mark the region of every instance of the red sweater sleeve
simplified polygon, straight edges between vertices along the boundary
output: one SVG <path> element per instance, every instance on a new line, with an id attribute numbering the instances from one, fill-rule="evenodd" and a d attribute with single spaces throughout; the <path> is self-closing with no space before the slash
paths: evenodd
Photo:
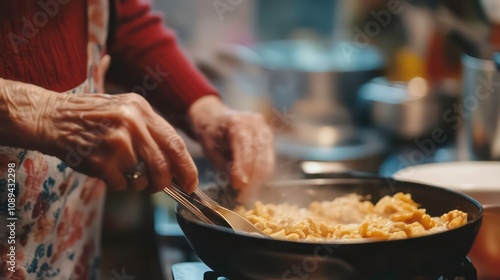
<path id="1" fill-rule="evenodd" d="M 147 98 L 159 112 L 172 123 L 190 133 L 186 119 L 187 110 L 192 103 L 201 97 L 208 95 L 218 95 L 216 91 L 187 58 L 177 44 L 175 34 L 170 30 L 166 29 L 163 25 L 161 16 L 152 13 L 149 1 L 139 0 L 110 0 L 114 1 L 111 6 L 115 13 L 111 12 L 110 23 L 110 32 L 108 42 L 108 51 L 112 58 L 112 62 L 108 76 L 111 81 L 125 87 L 126 90 L 137 92 Z"/>

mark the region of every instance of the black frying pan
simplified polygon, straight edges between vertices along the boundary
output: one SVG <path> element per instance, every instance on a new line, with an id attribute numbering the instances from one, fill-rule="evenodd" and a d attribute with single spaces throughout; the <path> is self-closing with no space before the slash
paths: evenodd
<path id="1" fill-rule="evenodd" d="M 481 223 L 482 215 L 482 206 L 475 200 L 463 194 L 437 187 L 382 178 L 332 178 L 328 179 L 309 179 L 275 183 L 261 188 L 258 199 L 266 203 L 276 203 L 287 202 L 304 206 L 315 200 L 331 200 L 341 195 L 354 192 L 363 195 L 370 195 L 374 203 L 385 195 L 392 195 L 398 192 L 411 193 L 413 199 L 424 207 L 431 216 L 438 216 L 451 210 L 458 209 L 467 213 L 469 221 L 465 226 L 444 232 L 427 236 L 391 241 L 374 241 L 358 243 L 333 242 L 327 243 L 310 243 L 268 239 L 237 233 L 227 228 L 205 224 L 199 221 L 181 206 L 177 206 L 177 219 L 189 243 L 202 261 L 215 271 L 231 279 L 292 279 L 296 280 L 315 279 L 409 279 L 423 274 L 435 279 L 439 276 L 455 271 L 466 256 L 472 245 Z M 227 193 L 215 192 L 216 186 L 210 186 L 205 190 L 210 194 L 216 194 L 214 198 L 229 208 L 233 208 L 234 197 Z"/>

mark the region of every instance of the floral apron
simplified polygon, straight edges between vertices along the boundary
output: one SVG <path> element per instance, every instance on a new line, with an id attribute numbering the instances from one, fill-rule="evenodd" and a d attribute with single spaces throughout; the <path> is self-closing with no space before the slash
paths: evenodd
<path id="1" fill-rule="evenodd" d="M 105 191 L 105 186 L 103 182 L 76 172 L 59 159 L 39 152 L 0 146 L 0 279 L 99 279 L 99 262 L 101 226 Z M 109 4 L 107 0 L 87 0 L 88 30 L 88 78 L 83 84 L 63 94 L 73 94 L 103 92 L 103 78 L 106 67 L 103 58 L 107 27 Z M 15 219 L 15 244 L 8 244 L 9 229 L 7 223 L 11 222 L 8 210 L 8 163 L 15 163 L 15 188 L 14 192 L 16 200 Z M 15 246 L 15 267 L 11 261 L 10 246 Z"/>

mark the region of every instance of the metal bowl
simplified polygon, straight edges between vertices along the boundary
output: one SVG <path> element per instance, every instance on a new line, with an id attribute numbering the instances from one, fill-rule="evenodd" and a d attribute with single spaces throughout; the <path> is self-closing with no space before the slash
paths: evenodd
<path id="1" fill-rule="evenodd" d="M 378 77 L 365 84 L 360 88 L 358 104 L 357 107 L 360 114 L 367 114 L 371 124 L 395 138 L 407 140 L 412 140 L 429 134 L 436 128 L 444 128 L 442 124 L 442 111 L 453 98 L 443 93 L 439 93 L 432 90 L 425 79 L 418 77 L 414 78 L 407 82 L 399 82 L 389 81 L 383 77 Z"/>
<path id="2" fill-rule="evenodd" d="M 500 163 L 491 161 L 464 161 L 460 162 L 436 163 L 418 165 L 405 168 L 400 170 L 393 175 L 395 179 L 436 185 L 464 193 L 474 198 L 484 205 L 493 204 L 500 204 Z"/>
<path id="3" fill-rule="evenodd" d="M 288 41 L 276 41 L 259 44 L 248 48 L 241 46 L 236 46 L 234 51 L 239 59 L 247 64 L 259 66 L 263 70 L 268 90 L 274 107 L 280 110 L 288 108 L 303 119 L 313 122 L 320 120 L 329 124 L 339 123 L 339 120 L 355 121 L 357 117 L 354 111 L 359 87 L 373 78 L 382 74 L 382 69 L 385 64 L 384 58 L 378 50 L 372 46 L 357 48 L 353 42 L 343 42 L 339 44 L 322 43 L 309 41 L 292 40 Z M 355 49 L 355 54 L 349 52 Z"/>

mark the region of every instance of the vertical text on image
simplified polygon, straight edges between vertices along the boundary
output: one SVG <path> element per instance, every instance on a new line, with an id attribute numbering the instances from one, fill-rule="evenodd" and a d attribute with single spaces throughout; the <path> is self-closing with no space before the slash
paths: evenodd
<path id="1" fill-rule="evenodd" d="M 11 162 L 7 166 L 7 184 L 8 196 L 7 203 L 8 201 L 7 218 L 7 225 L 8 239 L 7 243 L 10 245 L 7 251 L 7 256 L 8 270 L 14 273 L 16 265 L 16 250 L 15 246 L 16 230 L 16 223 L 17 219 L 16 214 L 16 199 L 15 195 L 16 175 L 16 164 Z"/>

